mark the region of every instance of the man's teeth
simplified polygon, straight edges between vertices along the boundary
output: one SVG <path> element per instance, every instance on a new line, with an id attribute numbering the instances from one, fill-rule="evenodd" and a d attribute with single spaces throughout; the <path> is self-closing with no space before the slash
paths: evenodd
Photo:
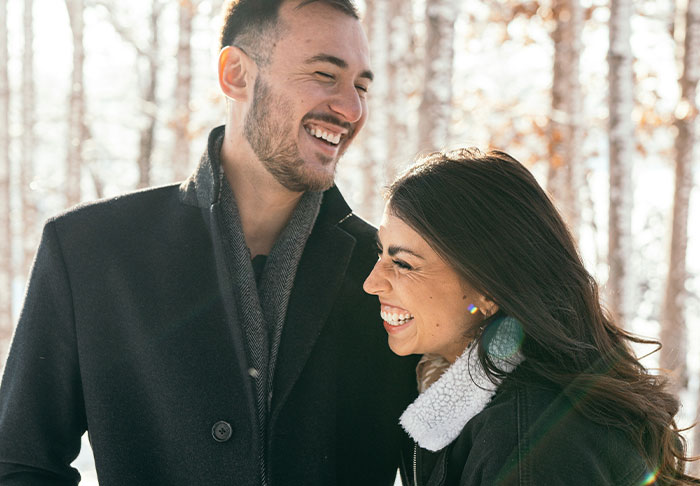
<path id="1" fill-rule="evenodd" d="M 306 128 L 306 131 L 313 136 L 324 140 L 337 146 L 341 138 L 341 134 L 331 134 L 321 129 L 313 128 Z"/>
<path id="2" fill-rule="evenodd" d="M 380 314 L 384 321 L 393 326 L 399 326 L 414 318 L 411 314 L 406 314 L 390 313 L 385 311 L 381 311 Z"/>

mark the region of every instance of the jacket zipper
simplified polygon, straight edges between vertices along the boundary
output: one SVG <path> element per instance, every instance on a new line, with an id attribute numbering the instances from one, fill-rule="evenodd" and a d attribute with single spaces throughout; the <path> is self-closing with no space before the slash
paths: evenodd
<path id="1" fill-rule="evenodd" d="M 417 473 L 417 444 L 418 443 L 414 442 L 413 459 L 413 472 L 414 486 L 418 486 Z"/>

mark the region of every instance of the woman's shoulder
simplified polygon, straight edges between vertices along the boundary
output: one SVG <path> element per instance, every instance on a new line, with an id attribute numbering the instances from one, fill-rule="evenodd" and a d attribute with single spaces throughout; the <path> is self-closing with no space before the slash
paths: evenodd
<path id="1" fill-rule="evenodd" d="M 467 460 L 461 475 L 469 473 L 475 480 L 474 484 L 485 483 L 504 484 L 606 484 L 615 485 L 638 484 L 647 472 L 641 456 L 623 431 L 594 422 L 580 413 L 569 398 L 556 386 L 544 380 L 533 379 L 521 380 L 517 369 L 515 375 L 506 379 L 488 406 L 466 425 L 454 446 L 452 457 L 461 456 Z M 459 484 L 472 484 L 467 480 Z"/>

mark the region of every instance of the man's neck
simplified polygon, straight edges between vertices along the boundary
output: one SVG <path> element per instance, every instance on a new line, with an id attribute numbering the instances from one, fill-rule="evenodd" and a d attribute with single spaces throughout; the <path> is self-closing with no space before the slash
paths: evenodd
<path id="1" fill-rule="evenodd" d="M 278 183 L 257 158 L 247 158 L 242 154 L 235 154 L 228 150 L 226 142 L 222 146 L 220 158 L 226 177 L 236 201 L 239 213 L 244 236 L 252 257 L 269 254 L 275 242 L 288 223 L 303 193 L 291 192 Z"/>

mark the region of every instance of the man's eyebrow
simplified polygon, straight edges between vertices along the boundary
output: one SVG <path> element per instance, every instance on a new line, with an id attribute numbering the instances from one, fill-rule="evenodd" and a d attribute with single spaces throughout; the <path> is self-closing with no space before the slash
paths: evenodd
<path id="1" fill-rule="evenodd" d="M 348 64 L 345 60 L 329 54 L 318 54 L 306 60 L 305 64 L 311 64 L 319 62 L 323 62 L 330 63 L 344 69 L 348 68 Z M 361 73 L 359 77 L 365 78 L 369 80 L 369 81 L 373 81 L 374 75 L 371 70 L 366 70 Z"/>

